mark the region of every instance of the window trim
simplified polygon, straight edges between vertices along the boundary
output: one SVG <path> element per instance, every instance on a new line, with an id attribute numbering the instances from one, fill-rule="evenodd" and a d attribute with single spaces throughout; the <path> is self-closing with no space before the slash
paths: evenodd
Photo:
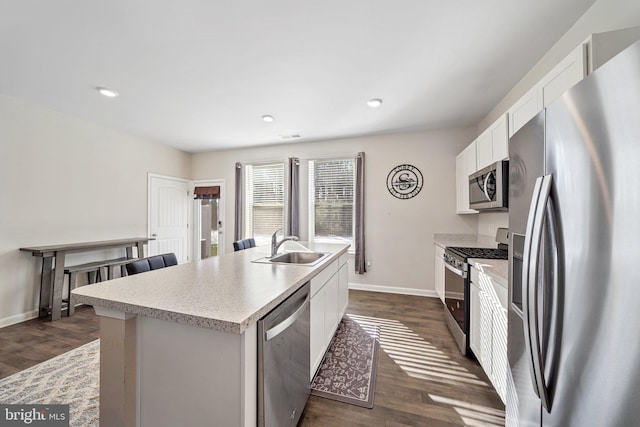
<path id="1" fill-rule="evenodd" d="M 346 243 L 350 245 L 348 251 L 349 255 L 355 253 L 355 225 L 356 227 L 355 209 L 356 161 L 356 156 L 352 154 L 347 155 L 325 156 L 306 159 L 307 165 L 307 208 L 308 210 L 307 215 L 308 239 L 310 242 L 325 243 Z M 351 219 L 351 240 L 337 236 L 336 238 L 316 238 L 315 225 L 315 187 L 314 176 L 315 162 L 338 161 L 342 161 L 347 160 L 352 162 L 353 168 L 353 198 L 352 203 L 353 209 Z"/>

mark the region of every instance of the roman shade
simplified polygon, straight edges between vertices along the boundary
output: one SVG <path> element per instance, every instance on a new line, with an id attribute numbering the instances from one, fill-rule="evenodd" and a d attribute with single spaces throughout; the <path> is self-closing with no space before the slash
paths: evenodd
<path id="1" fill-rule="evenodd" d="M 220 198 L 220 186 L 208 186 L 206 187 L 195 187 L 194 192 L 194 199 L 201 199 L 205 200 L 218 199 Z"/>

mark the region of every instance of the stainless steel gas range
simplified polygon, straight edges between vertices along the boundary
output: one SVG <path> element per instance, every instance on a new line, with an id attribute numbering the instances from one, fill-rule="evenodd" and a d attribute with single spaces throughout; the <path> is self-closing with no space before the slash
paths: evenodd
<path id="1" fill-rule="evenodd" d="M 469 258 L 492 259 L 508 259 L 508 253 L 506 243 L 499 243 L 498 248 L 456 247 L 446 247 L 444 255 L 445 267 L 445 283 L 444 287 L 445 295 L 445 320 L 462 354 L 470 355 L 469 342 L 469 332 L 470 310 L 469 300 L 470 296 L 470 266 L 467 262 Z M 498 236 L 507 232 L 498 232 Z"/>

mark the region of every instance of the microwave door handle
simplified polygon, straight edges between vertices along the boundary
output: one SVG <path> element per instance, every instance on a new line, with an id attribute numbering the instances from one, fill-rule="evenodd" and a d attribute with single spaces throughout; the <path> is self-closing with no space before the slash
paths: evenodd
<path id="1" fill-rule="evenodd" d="M 533 361 L 534 357 L 532 352 L 530 328 L 531 320 L 531 314 L 529 298 L 529 272 L 531 265 L 531 245 L 534 225 L 536 221 L 536 210 L 540 195 L 540 191 L 542 184 L 542 177 L 536 178 L 530 205 L 525 234 L 525 238 L 523 254 L 522 283 L 523 311 L 523 328 L 526 351 L 532 384 L 536 395 L 539 396 L 537 377 L 537 372 L 534 366 Z"/>
<path id="2" fill-rule="evenodd" d="M 491 201 L 491 197 L 489 196 L 488 189 L 488 182 L 492 172 L 488 172 L 484 180 L 483 187 L 483 191 L 487 200 L 487 201 Z"/>

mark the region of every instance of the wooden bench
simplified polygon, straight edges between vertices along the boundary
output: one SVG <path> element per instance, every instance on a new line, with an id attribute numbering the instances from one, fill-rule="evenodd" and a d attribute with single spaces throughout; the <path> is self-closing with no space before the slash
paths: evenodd
<path id="1" fill-rule="evenodd" d="M 144 245 L 154 239 L 146 237 L 132 237 L 119 239 L 74 243 L 70 243 L 20 248 L 20 251 L 30 252 L 32 256 L 42 258 L 41 268 L 40 285 L 39 317 L 48 318 L 53 321 L 60 319 L 62 310 L 63 291 L 65 262 L 67 255 L 75 253 L 112 249 L 125 249 L 127 257 L 133 258 L 134 254 L 134 249 L 137 250 L 137 258 L 144 258 Z"/>
<path id="2" fill-rule="evenodd" d="M 88 285 L 102 281 L 102 274 L 101 272 L 102 268 L 108 266 L 102 260 L 97 262 L 94 262 L 65 267 L 64 270 L 64 274 L 69 276 L 68 289 L 67 298 L 62 301 L 67 303 L 67 312 L 68 316 L 72 316 L 75 311 L 75 305 L 71 299 L 71 291 L 76 287 L 78 275 L 86 273 L 87 275 L 87 279 Z"/>
<path id="3" fill-rule="evenodd" d="M 87 284 L 93 284 L 101 281 L 104 279 L 109 280 L 114 278 L 116 268 L 121 267 L 121 277 L 126 276 L 126 270 L 125 266 L 138 258 L 122 257 L 121 258 L 99 261 L 65 267 L 64 274 L 69 276 L 69 282 L 67 298 L 62 301 L 67 303 L 67 312 L 68 316 L 72 316 L 75 311 L 75 304 L 72 300 L 71 295 L 71 291 L 77 287 L 77 279 L 79 274 L 87 273 Z M 106 274 L 103 274 L 103 269 L 106 269 Z"/>

